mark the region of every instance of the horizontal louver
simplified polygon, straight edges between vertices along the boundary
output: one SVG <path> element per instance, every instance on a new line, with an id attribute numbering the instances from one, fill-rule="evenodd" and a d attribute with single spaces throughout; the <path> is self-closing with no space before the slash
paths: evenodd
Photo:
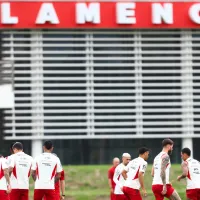
<path id="1" fill-rule="evenodd" d="M 15 109 L 5 111 L 6 118 L 5 131 L 8 139 L 14 136 L 26 139 L 33 138 L 81 138 L 99 138 L 108 137 L 113 138 L 128 137 L 161 137 L 161 134 L 171 134 L 175 137 L 180 137 L 182 133 L 187 134 L 200 133 L 200 103 L 199 98 L 200 92 L 200 60 L 199 56 L 200 44 L 200 31 L 184 30 L 78 30 L 35 30 L 19 31 L 3 31 L 3 52 L 4 60 L 10 60 L 15 62 L 14 80 L 15 86 Z"/>

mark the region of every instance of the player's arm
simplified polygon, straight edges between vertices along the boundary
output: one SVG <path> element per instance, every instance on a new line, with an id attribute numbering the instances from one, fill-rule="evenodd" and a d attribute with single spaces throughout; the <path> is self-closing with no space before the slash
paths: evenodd
<path id="1" fill-rule="evenodd" d="M 163 183 L 163 189 L 162 193 L 163 195 L 166 194 L 167 191 L 166 186 L 166 170 L 167 164 L 168 164 L 170 160 L 169 155 L 165 154 L 167 155 L 165 155 L 162 157 L 161 170 L 160 176 Z"/>
<path id="2" fill-rule="evenodd" d="M 2 164 L 2 168 L 4 173 L 5 180 L 6 178 L 7 186 L 7 193 L 10 193 L 11 191 L 10 181 L 9 170 L 8 162 L 5 158 Z"/>
<path id="3" fill-rule="evenodd" d="M 36 170 L 31 170 L 31 175 L 34 181 L 36 181 Z"/>
<path id="4" fill-rule="evenodd" d="M 147 196 L 147 193 L 145 188 L 144 179 L 144 174 L 146 170 L 147 166 L 147 164 L 142 164 L 144 165 L 140 166 L 140 170 L 138 176 L 142 191 L 143 195 L 143 196 Z"/>
<path id="5" fill-rule="evenodd" d="M 123 173 L 121 173 L 125 181 L 127 178 L 127 176 L 128 168 L 126 168 L 121 172 Z"/>
<path id="6" fill-rule="evenodd" d="M 117 167 L 115 170 L 114 177 L 113 175 L 113 180 L 117 186 L 118 185 L 121 189 L 122 187 L 122 186 L 119 181 L 118 179 L 121 173 L 119 168 Z"/>
<path id="7" fill-rule="evenodd" d="M 59 181 L 61 176 L 61 172 L 57 172 L 55 178 L 55 183 Z"/>
<path id="8" fill-rule="evenodd" d="M 62 197 L 64 200 L 65 194 L 65 180 L 61 180 L 60 183 L 61 187 L 61 191 Z"/>
<path id="9" fill-rule="evenodd" d="M 36 171 L 37 167 L 37 160 L 36 159 L 32 161 L 31 174 L 32 177 L 35 182 L 37 177 Z"/>
<path id="10" fill-rule="evenodd" d="M 61 177 L 61 173 L 63 170 L 61 163 L 59 158 L 57 158 L 57 172 L 55 178 L 55 183 L 59 181 Z"/>
<path id="11" fill-rule="evenodd" d="M 10 185 L 10 182 L 9 169 L 7 168 L 3 170 L 4 172 L 4 176 L 8 185 Z"/>
<path id="12" fill-rule="evenodd" d="M 108 174 L 108 182 L 111 193 L 113 193 L 112 182 L 112 175 L 113 175 L 111 171 L 109 169 Z"/>
<path id="13" fill-rule="evenodd" d="M 186 178 L 188 174 L 188 169 L 187 162 L 182 162 L 181 166 L 182 170 L 182 175 L 178 176 L 177 179 L 179 181 L 182 179 Z"/>
<path id="14" fill-rule="evenodd" d="M 151 172 L 151 176 L 154 177 L 154 166 L 153 164 Z"/>

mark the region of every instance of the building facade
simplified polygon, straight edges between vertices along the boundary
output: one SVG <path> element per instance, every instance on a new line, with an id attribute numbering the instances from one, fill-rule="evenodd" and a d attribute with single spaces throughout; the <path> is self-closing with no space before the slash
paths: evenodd
<path id="1" fill-rule="evenodd" d="M 125 150 L 130 151 L 140 145 L 147 145 L 157 152 L 160 148 L 160 141 L 164 138 L 175 138 L 177 146 L 175 162 L 181 161 L 178 157 L 181 147 L 186 146 L 196 149 L 200 136 L 200 77 L 200 31 L 197 23 L 192 25 L 187 21 L 186 27 L 180 28 L 181 22 L 177 25 L 170 21 L 170 16 L 159 15 L 161 20 L 159 25 L 159 17 L 152 13 L 153 25 L 146 22 L 133 26 L 134 21 L 128 21 L 123 18 L 123 13 L 117 17 L 117 22 L 111 22 L 111 16 L 104 25 L 102 17 L 107 15 L 108 6 L 111 10 L 110 15 L 116 12 L 122 12 L 122 7 L 116 6 L 117 2 L 101 2 L 101 21 L 88 7 L 82 15 L 83 18 L 77 17 L 77 25 L 69 24 L 70 30 L 59 18 L 58 12 L 63 12 L 54 2 L 52 7 L 57 14 L 57 19 L 53 13 L 51 6 L 44 9 L 44 17 L 41 13 L 42 2 L 40 6 L 39 14 L 35 14 L 38 25 L 20 23 L 20 14 L 16 22 L 17 11 L 12 13 L 6 19 L 10 19 L 13 27 L 2 27 L 1 34 L 1 47 L 2 61 L 14 63 L 13 68 L 13 84 L 15 100 L 13 108 L 4 110 L 4 136 L 6 140 L 25 140 L 31 144 L 33 157 L 42 151 L 42 141 L 48 139 L 56 140 L 59 155 L 64 157 L 65 163 L 70 163 L 63 155 L 62 148 L 69 152 L 71 147 L 76 154 L 71 153 L 71 157 L 79 155 L 82 163 L 98 163 L 97 158 L 102 157 L 100 163 L 105 163 L 115 154 L 110 153 L 113 149 L 116 154 L 120 154 Z M 150 2 L 136 2 L 136 8 L 145 5 L 150 5 Z M 71 8 L 73 2 L 63 0 L 62 4 Z M 190 8 L 191 23 L 196 20 Z M 89 158 L 79 153 L 83 148 L 86 155 L 91 154 Z M 3 63 L 1 67 L 6 70 L 10 63 Z M 10 9 L 16 9 L 13 0 L 10 4 Z M 168 11 L 164 4 L 163 8 L 167 15 Z M 82 5 L 80 13 L 86 8 Z M 136 12 L 137 21 L 141 20 Z M 108 27 L 107 23 L 112 23 L 112 27 Z M 176 9 L 176 2 L 171 2 Z M 182 13 L 185 19 L 187 13 Z M 98 10 L 98 7 L 90 7 Z M 115 5 L 117 9 L 113 10 Z"/>

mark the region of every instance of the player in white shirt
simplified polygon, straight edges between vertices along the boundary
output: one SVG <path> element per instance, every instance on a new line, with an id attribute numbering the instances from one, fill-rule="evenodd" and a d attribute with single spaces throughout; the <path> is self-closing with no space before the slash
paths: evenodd
<path id="1" fill-rule="evenodd" d="M 47 200 L 54 200 L 55 198 L 55 182 L 59 180 L 61 175 L 62 169 L 63 171 L 61 164 L 60 159 L 56 156 L 52 154 L 53 149 L 53 145 L 51 141 L 46 141 L 43 146 L 44 153 L 43 153 L 35 158 L 33 163 L 32 170 L 32 176 L 35 182 L 34 199 L 35 200 L 42 200 L 45 195 L 46 199 Z"/>
<path id="2" fill-rule="evenodd" d="M 10 156 L 9 157 L 10 162 L 9 163 L 9 169 L 11 176 L 11 185 L 12 191 L 10 195 L 10 200 L 28 200 L 29 198 L 29 180 L 31 169 L 32 164 L 33 162 L 33 158 L 23 152 L 23 147 L 22 143 L 18 142 L 16 142 L 12 147 L 14 154 L 13 154 Z"/>
<path id="3" fill-rule="evenodd" d="M 173 148 L 174 143 L 173 142 L 171 139 L 165 139 L 162 141 L 162 145 L 163 147 L 162 152 L 161 152 L 155 157 L 152 169 L 153 182 L 152 185 L 152 190 L 156 199 L 157 200 L 164 200 L 164 197 L 175 200 L 181 200 L 178 194 L 174 188 L 172 186 L 169 181 L 170 172 L 171 164 L 169 155 L 171 155 Z"/>
<path id="4" fill-rule="evenodd" d="M 131 157 L 129 153 L 123 153 L 122 158 L 122 163 L 118 165 L 115 169 L 114 178 L 113 176 L 113 181 L 114 181 L 116 185 L 114 191 L 115 196 L 115 200 L 125 200 L 127 199 L 125 195 L 124 194 L 121 189 L 123 186 L 125 181 L 121 173 L 130 161 L 131 159 Z"/>
<path id="5" fill-rule="evenodd" d="M 183 160 L 182 165 L 182 175 L 178 176 L 177 179 L 179 181 L 182 179 L 186 178 L 187 181 L 186 194 L 188 200 L 199 200 L 200 198 L 200 162 L 190 157 L 191 155 L 191 150 L 188 148 L 183 148 L 181 152 L 181 156 Z"/>
<path id="6" fill-rule="evenodd" d="M 8 161 L 2 156 L 0 156 L 0 200 L 9 200 L 9 196 L 8 195 L 11 191 L 10 180 L 9 176 Z"/>
<path id="7" fill-rule="evenodd" d="M 149 155 L 149 149 L 145 147 L 141 147 L 139 150 L 139 157 L 134 159 L 131 161 L 129 163 L 125 168 L 122 173 L 123 176 L 125 180 L 125 182 L 122 190 L 123 190 L 124 193 L 128 200 L 142 200 L 142 198 L 140 192 L 140 188 L 142 188 L 142 193 L 145 198 L 147 194 L 146 191 L 144 184 L 144 175 L 147 167 L 147 163 L 146 160 L 148 159 Z"/>

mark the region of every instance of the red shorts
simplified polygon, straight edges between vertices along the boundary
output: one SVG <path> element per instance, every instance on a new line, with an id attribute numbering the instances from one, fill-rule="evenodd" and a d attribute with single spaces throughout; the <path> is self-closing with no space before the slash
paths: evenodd
<path id="1" fill-rule="evenodd" d="M 25 189 L 12 189 L 12 190 L 9 196 L 10 196 L 10 200 L 28 200 L 29 198 L 29 190 Z"/>
<path id="2" fill-rule="evenodd" d="M 55 197 L 54 200 L 60 200 L 61 196 L 60 198 L 60 194 L 55 193 Z M 47 200 L 45 195 L 43 199 L 43 200 Z"/>
<path id="3" fill-rule="evenodd" d="M 8 196 L 9 198 L 9 196 L 6 192 L 5 190 L 0 190 L 0 199 L 3 200 L 9 200 Z"/>
<path id="4" fill-rule="evenodd" d="M 44 196 L 46 197 L 46 200 L 55 200 L 55 190 L 53 189 L 35 189 L 34 192 L 34 200 L 43 200 Z"/>
<path id="5" fill-rule="evenodd" d="M 140 191 L 138 190 L 127 187 L 123 187 L 123 191 L 125 196 L 126 196 L 127 200 L 142 200 L 142 198 L 140 194 Z"/>
<path id="6" fill-rule="evenodd" d="M 164 195 L 161 194 L 163 190 L 163 185 L 152 185 L 152 190 L 156 199 L 157 200 L 164 200 L 164 197 L 170 198 L 169 197 L 173 194 L 174 190 L 174 189 L 171 184 L 167 184 L 167 193 Z"/>
<path id="7" fill-rule="evenodd" d="M 110 200 L 116 200 L 116 195 L 114 193 L 110 193 Z"/>
<path id="8" fill-rule="evenodd" d="M 126 196 L 123 194 L 116 194 L 116 196 L 115 200 L 128 200 Z"/>
<path id="9" fill-rule="evenodd" d="M 188 199 L 195 200 L 199 200 L 200 198 L 200 189 L 188 189 L 190 190 L 186 190 L 186 195 Z"/>

